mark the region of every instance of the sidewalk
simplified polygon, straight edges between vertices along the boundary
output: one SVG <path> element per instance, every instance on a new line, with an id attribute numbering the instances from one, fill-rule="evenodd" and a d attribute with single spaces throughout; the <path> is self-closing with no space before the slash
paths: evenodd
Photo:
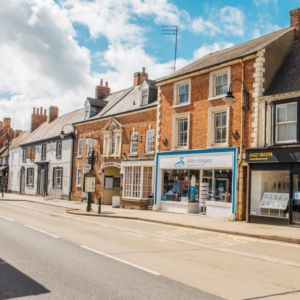
<path id="1" fill-rule="evenodd" d="M 66 208 L 66 213 L 78 215 L 82 215 L 113 218 L 120 218 L 145 221 L 197 229 L 217 232 L 251 237 L 300 244 L 300 228 L 255 224 L 250 224 L 245 222 L 224 220 L 197 215 L 172 213 L 159 211 L 160 212 L 153 211 L 126 209 L 112 208 L 111 206 L 105 205 L 101 206 L 101 215 L 97 215 L 98 209 L 98 205 L 92 204 L 93 211 L 89 213 L 86 210 L 86 203 L 63 200 L 49 200 L 42 197 L 26 196 L 28 195 L 5 194 L 4 198 L 0 198 L 0 200 L 18 200 L 27 201 L 50 205 Z"/>

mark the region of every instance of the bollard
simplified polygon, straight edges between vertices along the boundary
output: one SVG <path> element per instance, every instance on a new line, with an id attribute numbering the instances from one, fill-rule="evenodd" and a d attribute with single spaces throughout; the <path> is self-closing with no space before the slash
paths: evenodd
<path id="1" fill-rule="evenodd" d="M 101 214 L 101 196 L 99 196 L 98 210 L 98 214 Z"/>

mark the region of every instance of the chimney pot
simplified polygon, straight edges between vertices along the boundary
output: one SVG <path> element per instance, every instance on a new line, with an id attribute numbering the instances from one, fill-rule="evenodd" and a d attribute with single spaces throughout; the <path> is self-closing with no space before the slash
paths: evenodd
<path id="1" fill-rule="evenodd" d="M 36 108 L 33 108 L 33 114 L 37 113 L 36 112 Z"/>
<path id="2" fill-rule="evenodd" d="M 143 67 L 142 70 L 143 73 L 147 72 L 145 71 L 145 67 Z"/>
<path id="3" fill-rule="evenodd" d="M 46 116 L 47 110 L 46 108 L 44 111 L 44 115 Z"/>
<path id="4" fill-rule="evenodd" d="M 41 107 L 40 113 L 42 116 L 43 112 L 43 107 Z"/>
<path id="5" fill-rule="evenodd" d="M 106 87 L 108 87 L 108 82 L 106 82 Z"/>
<path id="6" fill-rule="evenodd" d="M 37 108 L 37 114 L 39 114 L 39 108 Z"/>
<path id="7" fill-rule="evenodd" d="M 134 73 L 134 86 L 137 86 L 143 83 L 145 79 L 148 79 L 148 75 L 145 71 L 145 67 L 142 68 L 143 72 L 141 73 L 142 72 L 138 72 Z"/>
<path id="8" fill-rule="evenodd" d="M 103 79 L 100 80 L 100 85 L 103 86 Z"/>
<path id="9" fill-rule="evenodd" d="M 293 28 L 294 28 L 294 40 L 298 40 L 300 37 L 300 9 L 298 8 L 296 8 L 290 11 L 290 27 Z"/>

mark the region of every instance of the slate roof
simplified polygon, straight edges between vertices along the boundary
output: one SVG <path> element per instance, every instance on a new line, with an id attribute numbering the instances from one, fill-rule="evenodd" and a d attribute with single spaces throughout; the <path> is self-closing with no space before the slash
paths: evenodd
<path id="1" fill-rule="evenodd" d="M 284 29 L 277 31 L 261 37 L 230 48 L 224 49 L 224 50 L 209 54 L 199 59 L 185 67 L 172 74 L 156 80 L 160 82 L 183 75 L 204 69 L 210 67 L 224 63 L 236 59 L 242 58 L 249 55 L 254 54 L 264 48 L 269 44 L 283 35 L 294 29 L 289 27 Z"/>
<path id="2" fill-rule="evenodd" d="M 281 66 L 277 72 L 268 89 L 264 94 L 266 96 L 285 93 L 296 91 L 300 91 L 300 41 L 298 40 L 294 42 L 294 43 L 291 49 L 285 57 Z"/>
<path id="3" fill-rule="evenodd" d="M 93 98 L 88 97 L 87 100 L 87 102 L 88 100 L 91 106 L 100 107 L 104 107 L 107 103 L 107 101 L 105 100 L 101 100 Z"/>
<path id="4" fill-rule="evenodd" d="M 27 131 L 20 133 L 18 137 L 12 140 L 12 142 L 9 148 L 9 150 L 12 150 L 20 147 L 20 144 L 24 143 L 28 137 L 30 133 L 30 129 L 31 131 L 30 127 Z"/>
<path id="5" fill-rule="evenodd" d="M 85 108 L 84 108 L 77 110 L 59 117 L 50 123 L 46 122 L 42 124 L 35 130 L 31 133 L 30 133 L 26 139 L 22 140 L 22 145 L 35 142 L 49 138 L 56 137 L 60 134 L 62 127 L 66 124 L 70 124 L 78 122 L 84 120 L 84 112 Z M 64 131 L 66 134 L 72 132 L 73 130 L 72 126 L 65 126 Z"/>

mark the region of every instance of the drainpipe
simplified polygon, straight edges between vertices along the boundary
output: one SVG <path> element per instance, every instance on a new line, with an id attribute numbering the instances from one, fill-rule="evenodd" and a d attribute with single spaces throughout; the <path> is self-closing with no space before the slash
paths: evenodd
<path id="1" fill-rule="evenodd" d="M 69 198 L 69 202 L 71 199 L 72 188 L 73 176 L 73 160 L 74 144 L 75 134 L 75 130 L 73 130 L 74 132 L 72 134 L 71 150 L 70 163 L 71 167 L 70 168 L 70 185 Z"/>

